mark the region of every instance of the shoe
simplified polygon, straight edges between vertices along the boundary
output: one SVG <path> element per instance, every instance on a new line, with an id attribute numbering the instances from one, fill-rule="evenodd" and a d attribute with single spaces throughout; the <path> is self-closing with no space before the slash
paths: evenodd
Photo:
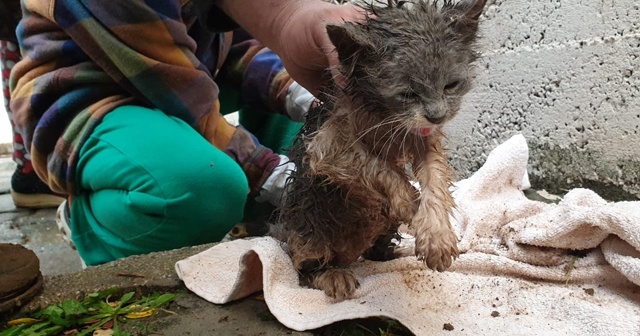
<path id="1" fill-rule="evenodd" d="M 63 239 L 73 250 L 77 250 L 71 238 L 71 230 L 69 225 L 70 221 L 70 212 L 71 196 L 69 199 L 64 201 L 58 208 L 56 214 L 56 223 L 58 228 L 61 233 Z M 86 269 L 87 265 L 81 257 L 81 263 L 82 269 Z"/>
<path id="2" fill-rule="evenodd" d="M 7 312 L 24 305 L 33 297 L 36 295 L 43 285 L 43 279 L 40 270 L 40 263 L 38 258 L 34 252 L 20 245 L 10 244 L 0 244 L 0 276 L 0 313 Z"/>
<path id="3" fill-rule="evenodd" d="M 65 200 L 58 207 L 56 214 L 56 223 L 58 228 L 62 235 L 63 240 L 74 250 L 77 250 L 71 238 L 71 230 L 69 225 L 70 219 L 70 211 L 69 202 Z"/>
<path id="4" fill-rule="evenodd" d="M 55 193 L 43 182 L 39 178 L 34 172 L 29 173 L 25 173 L 18 167 L 12 176 L 11 183 L 11 194 L 15 207 L 36 209 L 57 207 L 64 201 L 64 197 Z"/>

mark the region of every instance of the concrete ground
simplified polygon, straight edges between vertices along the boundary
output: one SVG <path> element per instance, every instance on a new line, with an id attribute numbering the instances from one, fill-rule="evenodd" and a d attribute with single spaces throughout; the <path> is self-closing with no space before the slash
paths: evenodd
<path id="1" fill-rule="evenodd" d="M 81 270 L 81 262 L 78 254 L 65 243 L 55 224 L 55 217 L 56 209 L 45 209 L 39 210 L 17 209 L 13 204 L 10 193 L 10 181 L 11 175 L 15 169 L 15 164 L 9 156 L 1 156 L 0 161 L 0 243 L 10 243 L 21 244 L 35 252 L 41 261 L 41 270 L 44 275 L 56 275 Z"/>
<path id="2" fill-rule="evenodd" d="M 255 297 L 221 306 L 209 303 L 188 292 L 174 270 L 175 262 L 204 250 L 210 246 L 202 246 L 127 258 L 111 263 L 82 270 L 82 266 L 78 254 L 65 243 L 55 224 L 55 209 L 31 210 L 15 208 L 10 195 L 10 179 L 15 167 L 9 156 L 1 156 L 0 161 L 0 243 L 10 243 L 21 244 L 35 252 L 41 261 L 41 270 L 45 278 L 44 290 L 39 295 L 14 316 L 26 314 L 67 299 L 78 299 L 87 294 L 114 287 L 146 293 L 152 291 L 187 292 L 170 307 L 178 315 L 169 315 L 149 321 L 138 320 L 152 325 L 152 329 L 164 335 L 313 335 L 313 333 L 305 333 L 295 332 L 286 328 L 272 318 L 265 303 Z M 10 316 L 0 316 L 0 331 L 4 329 L 4 323 Z M 125 276 L 134 273 L 135 277 Z"/>
<path id="3" fill-rule="evenodd" d="M 10 194 L 10 179 L 15 167 L 9 156 L 0 156 L 0 243 L 12 243 L 21 244 L 35 251 L 41 262 L 41 270 L 45 277 L 44 290 L 20 311 L 10 316 L 0 316 L 0 331 L 4 328 L 4 324 L 10 317 L 21 316 L 67 299 L 79 299 L 88 294 L 114 287 L 120 288 L 124 291 L 135 290 L 143 294 L 153 291 L 181 292 L 186 293 L 169 307 L 175 313 L 142 322 L 148 330 L 154 330 L 152 334 L 173 335 L 360 335 L 364 333 L 361 329 L 362 324 L 371 325 L 385 323 L 381 319 L 340 323 L 310 332 L 296 332 L 288 329 L 279 323 L 271 316 L 265 303 L 255 296 L 225 305 L 214 305 L 190 293 L 176 275 L 174 268 L 175 262 L 200 252 L 213 245 L 206 245 L 127 258 L 103 265 L 83 269 L 78 254 L 65 243 L 55 224 L 55 209 L 31 210 L 14 208 Z M 553 196 L 542 192 L 530 191 L 528 197 L 549 202 L 554 201 Z M 347 330 L 354 328 L 356 332 L 352 333 Z M 377 326 L 369 330 L 379 330 Z"/>

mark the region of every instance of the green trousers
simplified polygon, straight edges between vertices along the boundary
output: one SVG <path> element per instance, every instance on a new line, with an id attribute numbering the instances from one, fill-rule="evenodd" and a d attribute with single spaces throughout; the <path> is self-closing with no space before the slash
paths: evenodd
<path id="1" fill-rule="evenodd" d="M 70 225 L 73 241 L 80 255 L 87 265 L 95 265 L 128 256 L 218 241 L 237 223 L 242 220 L 249 190 L 247 180 L 239 165 L 223 152 L 211 145 L 191 127 L 179 119 L 168 116 L 160 111 L 136 106 L 125 106 L 108 113 L 81 149 L 77 173 L 78 194 L 72 197 Z M 264 144 L 281 153 L 290 145 L 300 125 L 280 116 L 271 116 L 255 112 L 255 118 L 250 118 L 249 113 L 242 113 L 241 120 L 259 121 L 247 127 L 259 137 L 266 140 Z"/>

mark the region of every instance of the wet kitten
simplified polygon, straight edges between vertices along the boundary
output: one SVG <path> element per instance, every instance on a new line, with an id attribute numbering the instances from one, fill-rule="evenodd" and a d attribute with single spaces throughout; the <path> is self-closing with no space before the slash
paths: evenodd
<path id="1" fill-rule="evenodd" d="M 346 267 L 362 256 L 377 260 L 390 259 L 400 254 L 391 243 L 400 223 L 408 223 L 415 231 L 416 241 L 414 254 L 430 268 L 440 271 L 447 269 L 458 255 L 457 238 L 450 225 L 449 216 L 454 205 L 449 189 L 452 173 L 442 143 L 443 138 L 442 125 L 458 113 L 462 97 L 471 89 L 471 63 L 477 58 L 474 44 L 478 28 L 478 20 L 486 0 L 468 0 L 455 4 L 447 0 L 441 5 L 425 2 L 397 3 L 385 8 L 369 8 L 371 14 L 363 24 L 327 25 L 328 36 L 336 47 L 343 73 L 348 81 L 347 87 L 327 94 L 320 99 L 325 103 L 311 112 L 290 154 L 297 166 L 280 213 L 280 221 L 292 260 L 302 279 L 336 299 L 351 298 L 359 284 L 353 273 Z M 410 184 L 403 169 L 409 163 L 421 187 L 420 193 Z"/>

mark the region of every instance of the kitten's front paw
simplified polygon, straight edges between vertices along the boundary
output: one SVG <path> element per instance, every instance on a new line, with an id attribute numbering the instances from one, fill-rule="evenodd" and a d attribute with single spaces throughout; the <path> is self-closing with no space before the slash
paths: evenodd
<path id="1" fill-rule="evenodd" d="M 415 253 L 418 259 L 424 262 L 430 268 L 442 272 L 451 266 L 453 260 L 458 257 L 459 253 L 457 244 L 458 240 L 455 234 L 451 228 L 448 221 L 436 223 L 433 221 L 422 224 L 424 228 L 416 230 Z"/>
<path id="2" fill-rule="evenodd" d="M 352 297 L 359 286 L 359 283 L 352 271 L 344 269 L 328 269 L 319 274 L 314 277 L 312 283 L 313 287 L 323 290 L 327 296 L 329 296 L 338 300 L 344 300 Z"/>

